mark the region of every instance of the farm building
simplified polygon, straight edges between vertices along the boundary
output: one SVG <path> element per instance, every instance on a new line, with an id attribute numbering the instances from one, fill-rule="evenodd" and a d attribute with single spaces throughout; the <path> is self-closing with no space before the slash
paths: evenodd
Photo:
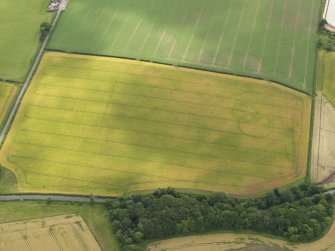
<path id="1" fill-rule="evenodd" d="M 48 8 L 49 11 L 53 11 L 58 10 L 59 5 L 59 1 L 57 0 L 51 0 L 49 5 Z"/>
<path id="2" fill-rule="evenodd" d="M 323 18 L 326 19 L 329 25 L 332 26 L 333 29 L 335 29 L 335 0 L 327 0 L 325 9 L 324 13 Z"/>

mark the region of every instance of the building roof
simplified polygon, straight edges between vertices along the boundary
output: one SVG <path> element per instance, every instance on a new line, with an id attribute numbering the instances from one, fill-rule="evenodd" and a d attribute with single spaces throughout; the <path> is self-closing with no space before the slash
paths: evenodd
<path id="1" fill-rule="evenodd" d="M 328 23 L 334 27 L 335 27 L 335 0 L 327 0 L 325 9 L 324 13 L 323 18 L 327 20 Z"/>

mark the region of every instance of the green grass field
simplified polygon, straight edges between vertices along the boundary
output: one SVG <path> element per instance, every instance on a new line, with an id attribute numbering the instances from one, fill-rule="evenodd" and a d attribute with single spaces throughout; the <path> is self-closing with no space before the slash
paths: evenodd
<path id="1" fill-rule="evenodd" d="M 4 124 L 4 120 L 7 114 L 8 114 L 8 110 L 12 102 L 17 90 L 17 86 L 12 84 L 8 84 L 6 83 L 0 82 L 0 130 L 1 130 Z"/>
<path id="2" fill-rule="evenodd" d="M 318 71 L 318 87 L 319 91 L 321 91 L 334 106 L 335 104 L 335 70 L 334 72 L 335 66 L 335 52 L 330 52 L 321 51 L 319 52 Z"/>
<path id="3" fill-rule="evenodd" d="M 84 219 L 103 251 L 119 251 L 120 249 L 118 243 L 114 237 L 111 228 L 111 224 L 108 216 L 108 212 L 104 206 L 74 203 L 58 202 L 53 202 L 49 205 L 45 202 L 19 201 L 21 202 L 1 202 L 0 211 L 0 223 L 4 223 L 22 220 L 67 214 L 75 214 L 80 215 Z"/>
<path id="4" fill-rule="evenodd" d="M 42 22 L 51 20 L 53 14 L 46 12 L 49 0 L 34 0 L 29 2 L 22 0 L 1 0 L 0 5 L 0 79 L 23 82 L 32 63 L 34 57 L 37 52 L 39 45 L 39 27 Z"/>
<path id="5" fill-rule="evenodd" d="M 170 186 L 183 189 L 222 191 L 243 195 L 253 194 L 294 182 L 305 176 L 306 168 L 311 103 L 308 96 L 279 85 L 268 82 L 129 60 L 57 53 L 46 53 L 27 93 L 0 154 L 1 165 L 10 169 L 17 175 L 19 192 L 42 192 L 111 195 L 119 195 L 129 192 Z"/>
<path id="6" fill-rule="evenodd" d="M 82 0 L 70 2 L 58 25 L 48 48 L 55 50 L 132 58 L 236 74 L 278 81 L 306 92 L 311 92 L 313 88 L 316 42 L 316 33 L 318 22 L 318 16 L 321 4 L 321 0 L 168 0 L 136 0 L 124 0 L 120 1 L 112 0 Z"/>

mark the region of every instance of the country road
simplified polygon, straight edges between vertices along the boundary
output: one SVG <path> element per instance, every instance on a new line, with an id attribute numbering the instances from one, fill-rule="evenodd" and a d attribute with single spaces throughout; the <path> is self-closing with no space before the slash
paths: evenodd
<path id="1" fill-rule="evenodd" d="M 0 149 L 4 141 L 7 134 L 18 110 L 21 102 L 27 90 L 35 72 L 36 71 L 44 52 L 46 46 L 62 11 L 64 11 L 67 5 L 68 0 L 62 0 L 58 11 L 52 23 L 52 26 L 50 31 L 40 48 L 34 62 L 32 67 L 20 91 L 10 112 L 3 129 L 0 133 Z M 10 201 L 33 200 L 46 200 L 59 201 L 82 202 L 91 202 L 93 197 L 87 196 L 82 196 L 60 195 L 56 195 L 34 194 L 16 194 L 14 195 L 0 195 L 0 201 Z M 94 203 L 103 203 L 108 199 L 101 197 L 94 197 Z"/>
<path id="2" fill-rule="evenodd" d="M 87 203 L 92 202 L 101 204 L 106 202 L 108 200 L 114 198 L 102 197 L 78 196 L 70 195 L 57 195 L 35 194 L 14 194 L 12 195 L 0 195 L 0 202 L 9 201 L 18 201 L 29 200 L 27 201 L 36 200 L 41 200 L 46 201 L 50 200 L 53 201 L 74 202 L 82 202 Z M 328 193 L 335 194 L 335 189 L 325 192 L 326 194 Z"/>
<path id="3" fill-rule="evenodd" d="M 12 201 L 33 200 L 42 200 L 46 201 L 49 200 L 54 201 L 75 202 L 84 202 L 86 203 L 94 201 L 94 203 L 104 203 L 109 198 L 99 197 L 80 196 L 64 195 L 55 195 L 35 194 L 17 194 L 15 195 L 0 195 L 0 201 Z"/>
<path id="4" fill-rule="evenodd" d="M 52 26 L 50 31 L 46 38 L 42 44 L 40 50 L 39 50 L 32 67 L 20 91 L 10 112 L 2 131 L 0 133 L 0 150 L 12 123 L 19 108 L 21 102 L 28 88 L 34 74 L 39 64 L 44 52 L 46 45 L 48 42 L 57 21 L 58 20 L 61 13 L 64 9 L 66 5 L 67 1 L 63 0 L 61 6 L 63 7 L 59 9 L 52 23 Z"/>

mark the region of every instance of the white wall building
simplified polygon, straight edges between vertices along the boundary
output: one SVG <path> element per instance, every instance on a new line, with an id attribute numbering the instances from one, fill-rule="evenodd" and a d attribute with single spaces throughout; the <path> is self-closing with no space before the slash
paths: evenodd
<path id="1" fill-rule="evenodd" d="M 326 19 L 329 24 L 335 28 L 335 0 L 327 0 L 325 9 L 324 13 L 323 18 Z"/>

